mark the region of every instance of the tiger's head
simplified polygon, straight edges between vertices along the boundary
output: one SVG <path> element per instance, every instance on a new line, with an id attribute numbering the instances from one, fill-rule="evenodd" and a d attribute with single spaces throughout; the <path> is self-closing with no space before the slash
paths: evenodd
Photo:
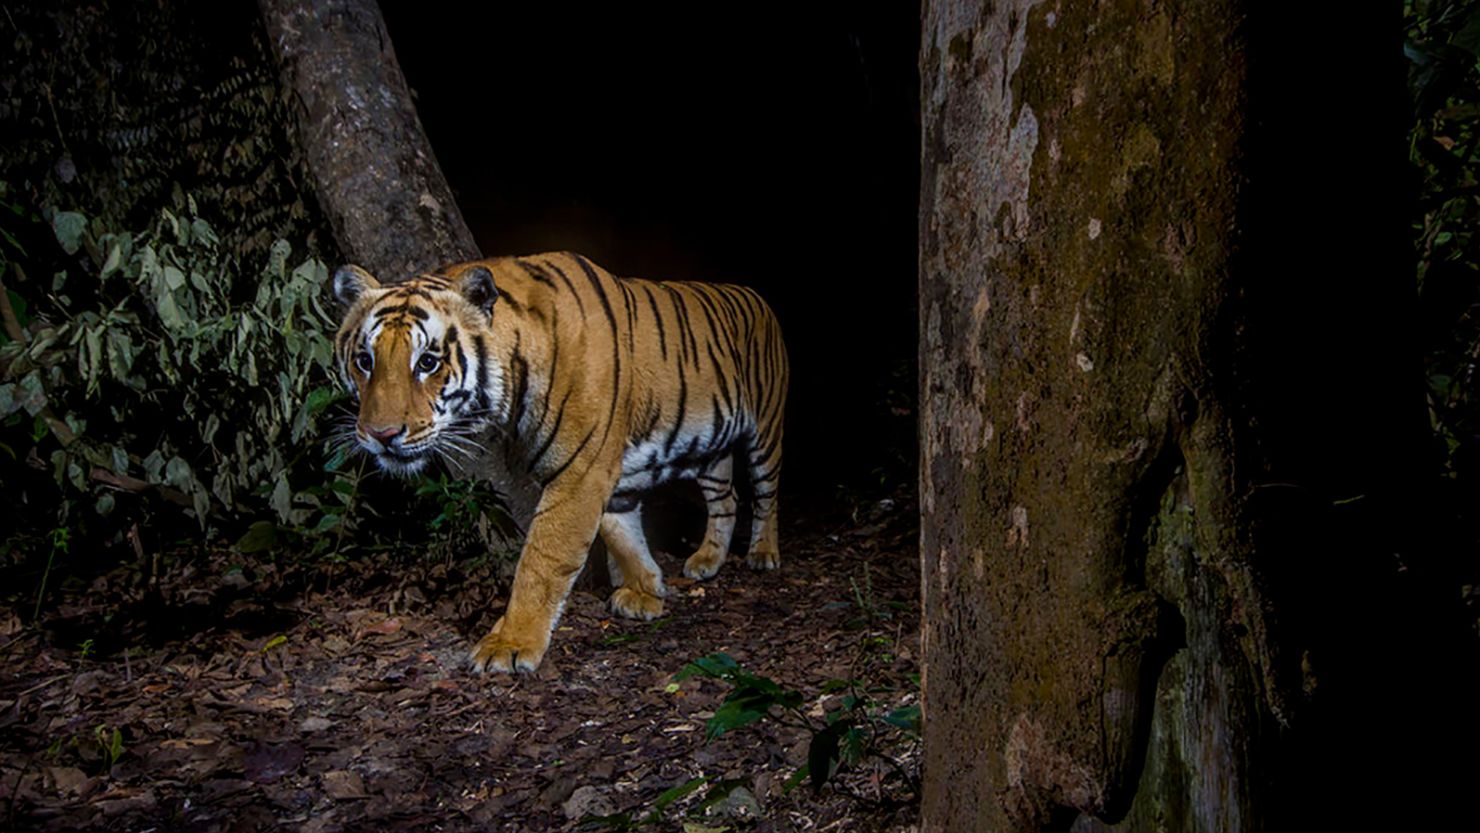
<path id="1" fill-rule="evenodd" d="M 498 293 L 490 270 L 479 263 L 446 269 L 447 274 L 425 274 L 400 283 L 382 285 L 374 276 L 354 264 L 341 267 L 334 276 L 333 292 L 347 310 L 334 344 L 340 377 L 359 405 L 353 438 L 387 472 L 409 476 L 421 470 L 434 455 L 468 460 L 479 447 L 473 436 L 491 420 L 489 391 L 498 389 L 502 377 L 487 337 Z"/>

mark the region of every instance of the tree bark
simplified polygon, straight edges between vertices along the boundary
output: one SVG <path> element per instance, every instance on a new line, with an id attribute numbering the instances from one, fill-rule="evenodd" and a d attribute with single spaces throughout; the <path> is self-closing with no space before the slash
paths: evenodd
<path id="1" fill-rule="evenodd" d="M 285 86 L 298 98 L 298 132 L 321 207 L 327 215 L 342 255 L 386 281 L 396 281 L 447 263 L 480 257 L 479 249 L 460 212 L 422 128 L 376 0 L 259 0 L 261 15 L 281 67 Z M 493 450 L 474 461 L 471 474 L 494 482 L 503 493 L 519 526 L 526 529 L 539 494 L 533 480 L 508 462 L 495 434 L 488 434 L 484 446 Z"/>
<path id="2" fill-rule="evenodd" d="M 479 257 L 479 249 L 461 215 L 423 131 L 375 0 L 259 0 L 259 6 L 288 88 L 300 102 L 299 131 L 317 192 L 344 256 L 385 280 L 396 280 L 445 263 Z"/>
<path id="3" fill-rule="evenodd" d="M 1342 739 L 1341 721 L 1392 706 L 1393 683 L 1369 687 L 1404 662 L 1378 640 L 1390 620 L 1346 595 L 1395 592 L 1394 530 L 1379 519 L 1405 517 L 1425 426 L 1407 317 L 1413 274 L 1404 264 L 1402 215 L 1388 208 L 1402 157 L 1397 15 L 1342 7 L 1361 34 L 1321 47 L 1317 13 L 1232 0 L 1079 2 L 926 0 L 922 35 L 921 354 L 921 471 L 925 742 L 924 830 L 1090 830 L 1255 831 L 1324 818 L 1297 805 L 1337 799 L 1363 787 L 1394 789 L 1387 759 L 1363 775 L 1342 759 L 1373 739 Z M 1343 146 L 1312 154 L 1299 147 L 1314 134 Z"/>

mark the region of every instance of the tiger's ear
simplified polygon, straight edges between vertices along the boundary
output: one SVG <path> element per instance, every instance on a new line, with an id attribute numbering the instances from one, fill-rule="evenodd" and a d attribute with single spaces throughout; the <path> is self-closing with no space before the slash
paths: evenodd
<path id="1" fill-rule="evenodd" d="M 463 272 L 459 280 L 462 295 L 470 303 L 482 310 L 486 314 L 491 314 L 491 309 L 499 294 L 494 282 L 493 276 L 490 270 L 483 266 L 475 266 Z"/>
<path id="2" fill-rule="evenodd" d="M 375 277 L 362 268 L 352 264 L 347 264 L 340 267 L 335 273 L 333 279 L 333 292 L 338 301 L 346 307 L 351 306 L 367 289 L 379 289 L 381 285 Z"/>

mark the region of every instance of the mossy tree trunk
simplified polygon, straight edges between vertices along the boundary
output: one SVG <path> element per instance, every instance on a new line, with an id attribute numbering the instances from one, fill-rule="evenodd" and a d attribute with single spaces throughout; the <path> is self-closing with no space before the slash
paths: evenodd
<path id="1" fill-rule="evenodd" d="M 1398 11 L 1340 6 L 1350 36 L 1323 38 L 1322 12 L 1237 1 L 926 0 L 922 36 L 921 353 L 925 752 L 925 830 L 1087 830 L 1254 831 L 1325 819 L 1323 802 L 1345 799 L 1364 815 L 1400 766 L 1382 759 L 1364 773 L 1354 762 L 1407 747 L 1370 715 L 1408 703 L 1384 677 L 1407 666 L 1380 640 L 1393 619 L 1352 599 L 1363 593 L 1396 593 L 1405 543 L 1394 520 L 1407 513 L 1426 424 L 1407 314 L 1412 286 L 1393 189 L 1402 164 Z M 1343 736 L 1342 722 L 1366 715 L 1369 722 Z"/>
<path id="2" fill-rule="evenodd" d="M 376 0 L 259 0 L 259 10 L 283 74 L 284 86 L 297 100 L 298 131 L 321 207 L 329 219 L 338 245 L 346 259 L 366 268 L 384 280 L 395 281 L 443 264 L 480 257 L 479 248 L 465 223 L 421 125 Z M 516 521 L 526 527 L 537 496 L 533 482 L 508 464 L 489 435 L 495 453 L 485 454 L 474 465 L 476 475 L 492 480 L 509 501 Z"/>

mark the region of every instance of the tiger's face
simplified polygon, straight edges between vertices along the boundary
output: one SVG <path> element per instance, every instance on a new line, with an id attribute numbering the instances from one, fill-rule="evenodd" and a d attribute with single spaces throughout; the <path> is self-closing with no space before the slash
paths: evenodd
<path id="1" fill-rule="evenodd" d="M 420 471 L 435 455 L 447 460 L 469 460 L 480 447 L 474 437 L 490 420 L 489 389 L 497 387 L 500 375 L 485 338 L 497 293 L 490 270 L 477 265 L 453 277 L 426 274 L 401 283 L 383 285 L 363 269 L 351 265 L 340 268 L 334 276 L 334 293 L 348 309 L 335 342 L 337 362 L 342 381 L 359 404 L 353 437 L 360 448 L 373 456 L 383 470 L 408 477 Z"/>

